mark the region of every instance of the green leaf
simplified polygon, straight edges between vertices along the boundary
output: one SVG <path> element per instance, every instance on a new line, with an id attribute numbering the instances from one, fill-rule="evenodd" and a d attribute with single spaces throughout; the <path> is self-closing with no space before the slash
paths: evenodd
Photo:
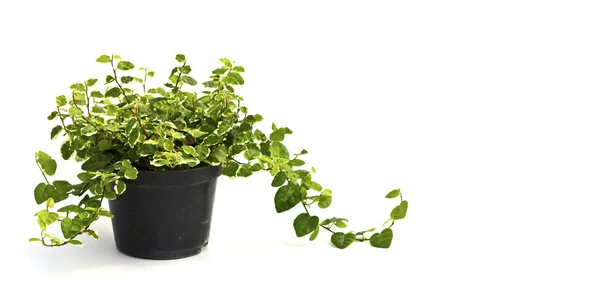
<path id="1" fill-rule="evenodd" d="M 195 149 L 198 154 L 198 158 L 203 159 L 204 159 L 209 155 L 210 151 L 208 147 L 200 144 L 200 145 L 195 146 Z"/>
<path id="2" fill-rule="evenodd" d="M 331 190 L 327 189 L 325 189 L 321 194 L 319 197 L 318 206 L 323 209 L 329 207 L 332 201 Z"/>
<path id="3" fill-rule="evenodd" d="M 103 107 L 99 106 L 93 106 L 92 108 L 92 112 L 94 113 L 98 113 L 100 114 L 105 113 L 105 111 Z"/>
<path id="4" fill-rule="evenodd" d="M 121 94 L 121 90 L 117 87 L 114 87 L 110 89 L 105 93 L 105 97 L 111 98 L 115 98 L 119 96 Z"/>
<path id="5" fill-rule="evenodd" d="M 185 55 L 181 54 L 177 54 L 175 58 L 177 62 L 184 62 L 186 59 Z"/>
<path id="6" fill-rule="evenodd" d="M 235 177 L 239 168 L 239 164 L 235 162 L 229 162 L 223 169 L 223 175 L 231 177 Z"/>
<path id="7" fill-rule="evenodd" d="M 68 212 L 81 213 L 85 211 L 84 209 L 76 205 L 67 205 L 69 206 L 65 206 L 58 209 L 58 212 Z"/>
<path id="8" fill-rule="evenodd" d="M 64 160 L 67 160 L 71 157 L 74 152 L 75 151 L 71 149 L 71 143 L 70 141 L 66 141 L 61 145 L 60 152 L 61 150 L 61 155 Z"/>
<path id="9" fill-rule="evenodd" d="M 124 174 L 125 178 L 133 180 L 137 178 L 138 172 L 138 171 L 135 167 L 131 167 L 127 169 Z"/>
<path id="10" fill-rule="evenodd" d="M 293 224 L 297 237 L 302 237 L 312 232 L 317 228 L 318 228 L 319 218 L 316 216 L 311 216 L 307 213 L 301 213 L 303 214 L 298 215 L 294 221 Z"/>
<path id="11" fill-rule="evenodd" d="M 99 91 L 91 91 L 90 96 L 96 98 L 104 98 L 104 95 Z"/>
<path id="12" fill-rule="evenodd" d="M 198 83 L 195 79 L 189 76 L 185 75 L 183 76 L 182 77 L 182 81 L 187 84 L 193 86 L 197 85 Z"/>
<path id="13" fill-rule="evenodd" d="M 245 159 L 250 160 L 252 160 L 256 158 L 261 154 L 259 150 L 253 149 L 248 149 L 244 154 Z"/>
<path id="14" fill-rule="evenodd" d="M 60 180 L 55 180 L 57 181 L 53 181 L 53 186 L 60 190 L 61 192 L 65 193 L 69 192 L 72 188 L 72 186 L 68 181 Z"/>
<path id="15" fill-rule="evenodd" d="M 405 199 L 404 201 L 402 201 L 400 205 L 396 206 L 392 211 L 390 217 L 395 220 L 399 220 L 405 218 L 407 211 L 408 207 L 408 203 Z"/>
<path id="16" fill-rule="evenodd" d="M 67 103 L 66 97 L 64 95 L 60 95 L 56 97 L 56 105 L 60 107 L 63 106 L 65 106 Z"/>
<path id="17" fill-rule="evenodd" d="M 279 130 L 272 132 L 269 137 L 271 141 L 283 141 L 285 137 L 285 133 L 282 131 Z"/>
<path id="18" fill-rule="evenodd" d="M 47 185 L 46 183 L 39 183 L 34 190 L 34 196 L 35 200 L 38 205 L 43 203 L 48 199 L 46 191 Z"/>
<path id="19" fill-rule="evenodd" d="M 319 233 L 320 228 L 318 226 L 312 233 L 310 237 L 309 238 L 310 241 L 312 241 L 316 239 Z"/>
<path id="20" fill-rule="evenodd" d="M 292 166 L 301 166 L 305 164 L 306 163 L 302 160 L 298 159 L 293 159 L 295 160 L 291 160 L 287 163 L 290 164 Z"/>
<path id="21" fill-rule="evenodd" d="M 83 113 L 84 112 L 80 109 L 76 107 L 72 107 L 70 108 L 69 109 L 69 115 L 74 116 L 74 117 L 77 116 L 81 116 Z"/>
<path id="22" fill-rule="evenodd" d="M 68 241 L 69 244 L 76 245 L 82 245 L 83 243 L 81 241 L 73 239 L 72 239 Z"/>
<path id="23" fill-rule="evenodd" d="M 232 65 L 231 61 L 229 59 L 225 58 L 220 58 L 219 61 L 224 65 L 228 67 L 231 67 Z"/>
<path id="24" fill-rule="evenodd" d="M 219 141 L 219 137 L 217 135 L 213 134 L 212 134 L 208 136 L 207 136 L 202 143 L 203 145 L 207 146 L 211 146 L 217 144 Z"/>
<path id="25" fill-rule="evenodd" d="M 47 207 L 50 208 L 54 208 L 55 202 L 53 198 L 49 198 L 46 202 Z"/>
<path id="26" fill-rule="evenodd" d="M 71 218 L 65 217 L 61 222 L 61 230 L 65 239 L 71 238 L 75 234 L 72 230 L 71 232 L 72 225 L 72 221 Z"/>
<path id="27" fill-rule="evenodd" d="M 195 148 L 187 145 L 184 145 L 182 148 L 183 151 L 189 155 L 196 157 L 198 156 L 198 152 L 194 149 Z"/>
<path id="28" fill-rule="evenodd" d="M 111 57 L 107 55 L 102 55 L 96 59 L 96 62 L 104 63 L 108 63 L 111 62 Z"/>
<path id="29" fill-rule="evenodd" d="M 128 61 L 120 61 L 117 65 L 117 69 L 125 71 L 130 70 L 134 68 L 134 64 Z"/>
<path id="30" fill-rule="evenodd" d="M 286 173 L 282 171 L 279 171 L 274 177 L 271 184 L 272 187 L 278 187 L 284 184 L 287 179 Z"/>
<path id="31" fill-rule="evenodd" d="M 270 156 L 273 157 L 277 157 L 287 159 L 289 159 L 289 152 L 285 146 L 280 142 L 272 142 L 270 146 Z"/>
<path id="32" fill-rule="evenodd" d="M 115 190 L 116 194 L 121 195 L 126 189 L 126 185 L 123 181 L 117 180 L 115 182 Z"/>
<path id="33" fill-rule="evenodd" d="M 185 74 L 189 74 L 191 71 L 192 70 L 190 66 L 186 65 L 186 66 L 179 67 L 178 69 L 181 73 Z"/>
<path id="34" fill-rule="evenodd" d="M 232 71 L 237 72 L 245 72 L 245 69 L 241 66 L 236 66 L 234 67 L 233 67 Z"/>
<path id="35" fill-rule="evenodd" d="M 336 232 L 338 233 L 334 233 L 331 237 L 331 242 L 337 247 L 341 249 L 344 249 L 351 245 L 355 240 L 356 239 L 356 235 L 352 233 L 348 233 L 344 234 L 343 232 Z"/>
<path id="36" fill-rule="evenodd" d="M 99 215 L 102 216 L 110 218 L 113 218 L 114 216 L 110 211 L 106 210 L 105 211 L 104 209 L 99 211 Z"/>
<path id="37" fill-rule="evenodd" d="M 57 168 L 57 164 L 55 160 L 50 157 L 49 155 L 42 151 L 37 151 L 35 155 L 36 159 L 36 162 L 40 165 L 42 169 L 45 173 L 46 174 L 51 176 L 55 174 Z"/>
<path id="38" fill-rule="evenodd" d="M 153 155 L 156 153 L 157 149 L 155 145 L 149 144 L 142 144 L 136 153 L 143 157 Z"/>
<path id="39" fill-rule="evenodd" d="M 389 198 L 394 198 L 399 196 L 400 194 L 400 189 L 396 189 L 391 191 L 384 197 Z"/>
<path id="40" fill-rule="evenodd" d="M 236 85 L 243 85 L 245 83 L 243 78 L 239 73 L 235 72 L 231 72 L 228 77 L 232 77 L 235 78 L 235 83 L 231 83 L 231 84 Z"/>
<path id="41" fill-rule="evenodd" d="M 96 128 L 97 127 L 95 127 L 91 125 L 85 125 L 81 130 L 81 134 L 88 137 L 94 135 L 98 132 Z"/>
<path id="42" fill-rule="evenodd" d="M 113 157 L 112 153 L 106 152 L 103 152 L 96 154 L 91 157 L 81 165 L 81 169 L 85 171 L 97 171 L 105 167 L 111 161 Z"/>
<path id="43" fill-rule="evenodd" d="M 69 87 L 69 88 L 73 90 L 80 91 L 82 92 L 85 91 L 85 86 L 81 83 L 75 83 L 73 84 Z"/>
<path id="44" fill-rule="evenodd" d="M 50 120 L 52 120 L 56 118 L 58 116 L 58 112 L 57 111 L 53 111 L 48 115 L 47 119 Z"/>
<path id="45" fill-rule="evenodd" d="M 84 232 L 84 233 L 97 240 L 98 240 L 99 237 L 98 236 L 94 230 L 88 229 Z"/>
<path id="46" fill-rule="evenodd" d="M 58 125 L 54 127 L 51 131 L 51 137 L 50 135 L 51 140 L 55 139 L 62 130 L 62 126 L 60 125 Z"/>
<path id="47" fill-rule="evenodd" d="M 286 185 L 280 187 L 277 191 L 274 198 L 275 206 L 277 213 L 281 213 L 286 211 L 292 208 L 298 204 L 302 199 L 302 194 L 299 187 L 295 185 Z"/>
<path id="48" fill-rule="evenodd" d="M 35 238 L 33 237 L 29 239 L 28 242 L 40 242 L 43 241 L 39 238 Z"/>
<path id="49" fill-rule="evenodd" d="M 311 171 L 314 173 L 316 173 L 316 170 L 314 166 L 312 168 L 311 166 Z"/>
<path id="50" fill-rule="evenodd" d="M 378 248 L 389 248 L 391 244 L 393 237 L 393 232 L 391 229 L 387 228 L 380 233 L 375 233 L 371 236 L 369 240 L 371 245 Z"/>
<path id="51" fill-rule="evenodd" d="M 99 80 L 95 78 L 91 78 L 86 81 L 86 85 L 89 87 L 93 86 L 93 85 Z"/>
<path id="52" fill-rule="evenodd" d="M 131 76 L 122 76 L 120 79 L 123 84 L 127 84 L 135 80 L 135 78 Z"/>

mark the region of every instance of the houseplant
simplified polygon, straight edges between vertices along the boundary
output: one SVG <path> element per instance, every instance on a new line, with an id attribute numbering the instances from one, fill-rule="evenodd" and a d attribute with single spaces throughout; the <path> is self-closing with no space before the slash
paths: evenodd
<path id="1" fill-rule="evenodd" d="M 333 246 L 344 249 L 356 241 L 369 241 L 373 247 L 389 248 L 393 237 L 392 224 L 406 216 L 408 202 L 403 199 L 399 188 L 391 191 L 384 197 L 400 199 L 378 233 L 375 228 L 359 232 L 344 232 L 333 229 L 346 227 L 346 218 L 321 218 L 311 213 L 310 208 L 326 209 L 332 202 L 332 191 L 324 188 L 313 179 L 314 167 L 307 169 L 302 157 L 308 151 L 290 152 L 282 142 L 293 130 L 272 123 L 268 133 L 254 127 L 264 119 L 260 114 L 254 114 L 241 104 L 243 100 L 233 88 L 244 84 L 244 68 L 225 58 L 220 59 L 221 67 L 213 70 L 208 80 L 199 84 L 190 74 L 192 70 L 183 53 L 174 57 L 179 64 L 171 70 L 167 83 L 151 88 L 146 83 L 155 73 L 145 68 L 140 68 L 116 55 L 102 55 L 95 61 L 108 65 L 109 74 L 100 81 L 96 77 L 72 84 L 69 95 L 57 95 L 55 108 L 47 118 L 57 123 L 50 131 L 51 139 L 62 138 L 60 152 L 63 159 L 81 162 L 81 172 L 77 175 L 78 183 L 48 179 L 56 173 L 57 163 L 49 154 L 38 150 L 34 156 L 44 180 L 34 188 L 35 202 L 43 207 L 35 215 L 41 230 L 40 236 L 29 240 L 49 247 L 82 244 L 77 236 L 86 235 L 98 239 L 98 235 L 90 227 L 93 222 L 104 216 L 112 219 L 116 242 L 120 251 L 133 256 L 158 259 L 178 258 L 197 254 L 208 239 L 216 179 L 221 175 L 229 177 L 247 177 L 264 170 L 272 176 L 271 186 L 277 188 L 273 203 L 278 214 L 300 205 L 303 209 L 293 222 L 296 235 L 314 240 L 322 229 L 330 233 Z M 50 225 L 60 227 L 63 239 L 49 234 Z M 64 204 L 69 197 L 78 197 L 78 203 Z M 102 207 L 104 199 L 109 201 L 109 210 Z M 199 93 L 192 90 L 201 85 L 204 89 Z"/>

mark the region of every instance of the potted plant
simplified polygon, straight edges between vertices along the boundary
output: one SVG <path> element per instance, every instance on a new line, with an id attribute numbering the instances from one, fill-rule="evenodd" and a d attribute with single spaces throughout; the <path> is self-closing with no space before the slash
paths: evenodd
<path id="1" fill-rule="evenodd" d="M 400 198 L 380 232 L 373 229 L 358 232 L 344 232 L 333 229 L 346 227 L 347 218 L 320 218 L 309 210 L 314 207 L 325 209 L 332 203 L 332 192 L 313 180 L 314 166 L 307 170 L 301 157 L 308 151 L 290 152 L 282 142 L 293 130 L 272 123 L 268 133 L 254 127 L 264 119 L 260 114 L 252 113 L 242 103 L 243 99 L 233 88 L 244 84 L 244 68 L 225 58 L 220 59 L 221 67 L 214 69 L 208 80 L 202 83 L 203 91 L 197 93 L 198 82 L 190 74 L 192 70 L 183 54 L 174 57 L 179 64 L 171 70 L 167 83 L 151 88 L 146 83 L 155 73 L 145 68 L 140 68 L 116 55 L 102 55 L 95 61 L 108 65 L 109 74 L 100 81 L 94 78 L 72 84 L 69 95 L 57 95 L 55 108 L 47 118 L 57 123 L 50 131 L 51 139 L 62 138 L 60 149 L 62 159 L 82 162 L 77 183 L 48 179 L 56 173 L 57 162 L 44 151 L 36 151 L 35 158 L 44 180 L 34 188 L 35 202 L 43 207 L 35 215 L 41 230 L 40 236 L 28 240 L 48 247 L 83 244 L 77 236 L 86 235 L 98 239 L 96 232 L 89 227 L 102 216 L 112 219 L 117 250 L 131 256 L 150 259 L 176 259 L 198 254 L 209 238 L 216 184 L 219 176 L 247 177 L 264 170 L 272 176 L 271 186 L 277 187 L 273 202 L 277 213 L 284 212 L 301 205 L 302 211 L 293 222 L 296 235 L 314 240 L 322 229 L 330 233 L 333 246 L 344 249 L 356 241 L 369 241 L 373 247 L 390 248 L 393 236 L 391 226 L 406 215 L 408 204 L 398 189 L 390 191 L 385 198 Z M 63 236 L 52 236 L 48 230 L 51 225 L 60 227 Z M 109 200 L 109 209 L 103 208 L 103 200 Z"/>

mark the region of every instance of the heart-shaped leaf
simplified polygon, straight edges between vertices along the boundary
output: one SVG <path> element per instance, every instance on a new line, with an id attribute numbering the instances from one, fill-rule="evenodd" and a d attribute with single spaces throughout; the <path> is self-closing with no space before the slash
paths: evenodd
<path id="1" fill-rule="evenodd" d="M 298 237 L 302 237 L 314 231 L 318 226 L 319 222 L 319 218 L 316 216 L 311 216 L 307 213 L 303 213 L 299 215 L 298 215 L 294 221 L 293 224 L 296 234 Z"/>
<path id="2" fill-rule="evenodd" d="M 396 206 L 392 211 L 390 217 L 395 220 L 399 220 L 405 218 L 408 206 L 408 202 L 405 200 L 406 201 L 402 201 L 400 205 Z"/>
<path id="3" fill-rule="evenodd" d="M 334 233 L 331 237 L 331 242 L 337 247 L 341 249 L 345 249 L 346 248 L 354 242 L 356 238 L 356 235 L 352 233 L 348 233 L 344 234 L 343 232 L 336 232 L 338 233 Z"/>
<path id="4" fill-rule="evenodd" d="M 370 238 L 370 244 L 375 247 L 380 248 L 389 248 L 391 244 L 393 237 L 393 232 L 391 229 L 387 228 L 380 233 L 374 233 Z"/>
<path id="5" fill-rule="evenodd" d="M 85 171 L 96 171 L 101 169 L 105 166 L 112 160 L 113 156 L 111 153 L 105 152 L 100 152 L 102 153 L 95 154 L 82 164 L 81 169 Z"/>

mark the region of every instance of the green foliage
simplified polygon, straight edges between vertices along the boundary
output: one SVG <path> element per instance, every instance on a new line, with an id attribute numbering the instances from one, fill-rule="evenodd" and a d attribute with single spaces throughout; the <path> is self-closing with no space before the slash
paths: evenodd
<path id="1" fill-rule="evenodd" d="M 334 228 L 347 228 L 348 219 L 333 217 L 320 221 L 319 217 L 310 213 L 311 208 L 327 209 L 332 203 L 332 192 L 314 180 L 315 168 L 303 169 L 307 162 L 299 157 L 308 154 L 307 149 L 293 154 L 283 143 L 293 132 L 290 128 L 273 123 L 259 129 L 263 116 L 252 112 L 241 103 L 245 100 L 236 93 L 235 87 L 246 84 L 243 75 L 245 68 L 226 58 L 220 58 L 221 65 L 213 69 L 207 80 L 199 81 L 194 78 L 193 70 L 182 53 L 175 56 L 176 64 L 163 82 L 151 87 L 146 79 L 154 77 L 154 73 L 116 55 L 101 55 L 95 60 L 107 67 L 107 73 L 99 78 L 83 78 L 70 84 L 67 95 L 57 95 L 47 119 L 54 122 L 49 132 L 51 140 L 61 137 L 60 154 L 63 159 L 81 163 L 77 178 L 80 182 L 72 184 L 63 180 L 49 180 L 57 172 L 57 162 L 45 152 L 35 151 L 35 159 L 44 180 L 35 186 L 33 193 L 35 203 L 44 207 L 35 214 L 42 232 L 40 238 L 31 238 L 29 242 L 40 242 L 43 246 L 81 245 L 81 241 L 74 238 L 84 234 L 98 240 L 98 234 L 89 227 L 101 217 L 113 218 L 113 213 L 102 208 L 104 200 L 113 200 L 127 192 L 126 181 L 136 181 L 139 170 L 162 171 L 186 170 L 194 167 L 223 166 L 223 175 L 230 177 L 247 177 L 265 170 L 272 177 L 271 186 L 276 188 L 273 200 L 276 213 L 281 213 L 295 208 L 304 209 L 292 222 L 297 237 L 309 235 L 309 240 L 315 240 L 321 228 L 332 233 L 331 242 L 338 248 L 346 248 L 354 242 L 370 240 L 374 247 L 389 248 L 393 236 L 390 228 L 396 221 L 405 218 L 408 206 L 399 189 L 387 193 L 386 198 L 400 197 L 400 204 L 393 209 L 388 220 L 391 224 L 379 232 L 367 237 L 374 229 L 358 232 L 336 232 Z M 51 224 L 60 225 L 62 239 L 46 232 Z M 79 203 L 64 205 L 60 203 L 70 197 L 80 197 Z"/>

